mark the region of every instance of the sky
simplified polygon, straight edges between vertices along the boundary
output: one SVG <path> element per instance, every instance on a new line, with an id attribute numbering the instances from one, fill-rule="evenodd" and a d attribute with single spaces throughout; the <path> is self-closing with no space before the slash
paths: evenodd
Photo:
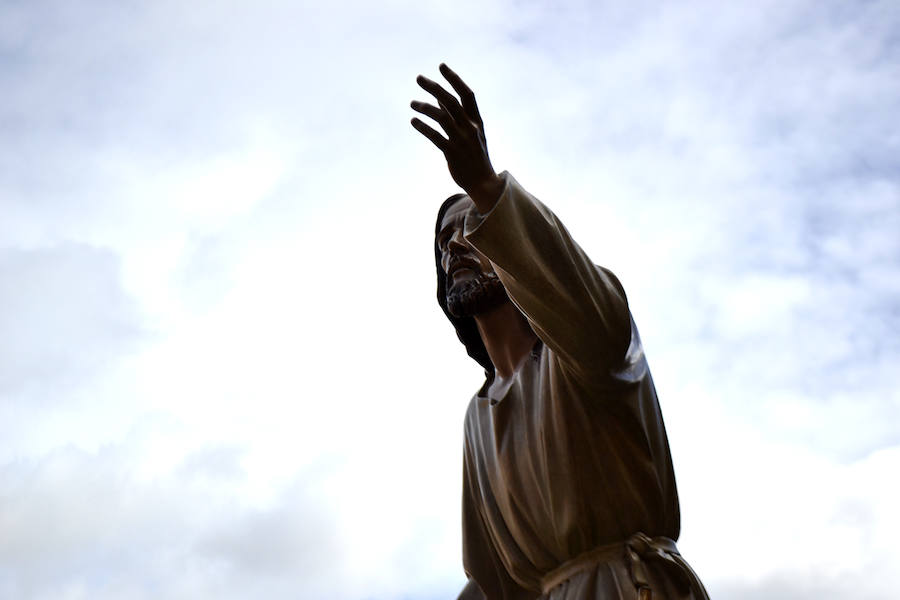
<path id="1" fill-rule="evenodd" d="M 462 586 L 460 519 L 462 418 L 483 377 L 436 306 L 432 238 L 436 209 L 456 188 L 439 153 L 408 125 L 419 72 L 436 79 L 443 60 L 476 92 L 493 161 L 554 210 L 593 259 L 620 276 L 642 336 L 667 425 L 682 507 L 681 550 L 715 598 L 888 600 L 900 586 L 900 483 L 900 82 L 900 6 L 894 0 L 707 2 L 453 2 L 232 2 L 5 0 L 0 3 L 0 539 L 0 599 L 288 598 L 373 600 L 454 598 Z"/>

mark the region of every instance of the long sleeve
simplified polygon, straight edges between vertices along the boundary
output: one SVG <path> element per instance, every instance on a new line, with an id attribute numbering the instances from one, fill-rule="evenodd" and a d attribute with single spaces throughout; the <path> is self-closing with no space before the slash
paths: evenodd
<path id="1" fill-rule="evenodd" d="M 505 187 L 495 207 L 485 217 L 467 219 L 465 237 L 475 248 L 489 259 L 511 298 L 528 320 L 538 337 L 560 357 L 563 363 L 586 383 L 595 383 L 598 375 L 603 376 L 622 363 L 631 338 L 631 325 L 627 302 L 622 286 L 611 272 L 594 264 L 552 212 L 524 189 L 508 172 L 504 172 Z"/>

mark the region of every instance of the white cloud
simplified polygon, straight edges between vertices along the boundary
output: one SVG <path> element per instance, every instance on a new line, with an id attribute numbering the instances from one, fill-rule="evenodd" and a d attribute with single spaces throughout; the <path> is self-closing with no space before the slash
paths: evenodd
<path id="1" fill-rule="evenodd" d="M 104 250 L 76 244 L 65 244 L 51 248 L 31 251 L 5 250 L 0 253 L 0 296 L 3 304 L 0 315 L 5 341 L 0 347 L 0 390 L 7 394 L 22 394 L 26 387 L 76 382 L 85 375 L 103 368 L 119 352 L 126 351 L 141 333 L 134 305 L 120 287 L 118 262 L 114 254 Z"/>

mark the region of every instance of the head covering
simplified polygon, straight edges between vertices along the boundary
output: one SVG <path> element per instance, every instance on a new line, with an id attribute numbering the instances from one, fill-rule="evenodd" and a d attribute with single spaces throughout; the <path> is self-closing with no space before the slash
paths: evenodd
<path id="1" fill-rule="evenodd" d="M 457 335 L 466 348 L 468 355 L 478 362 L 489 374 L 493 373 L 494 367 L 482 340 L 475 321 L 473 317 L 455 317 L 449 311 L 447 303 L 447 278 L 441 264 L 441 251 L 437 243 L 437 236 L 440 231 L 442 219 L 449 208 L 457 202 L 468 197 L 464 194 L 455 194 L 444 201 L 439 210 L 436 223 L 434 248 L 437 274 L 437 300 L 444 313 L 456 329 Z"/>

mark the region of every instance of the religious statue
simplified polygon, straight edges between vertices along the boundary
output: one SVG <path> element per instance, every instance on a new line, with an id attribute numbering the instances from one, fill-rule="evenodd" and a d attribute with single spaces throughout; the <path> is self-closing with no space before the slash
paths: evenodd
<path id="1" fill-rule="evenodd" d="M 439 209 L 435 237 L 438 301 L 470 355 L 485 369 L 487 379 L 469 403 L 465 419 L 463 498 L 463 564 L 469 580 L 459 597 L 463 599 L 707 599 L 703 584 L 675 547 L 680 528 L 679 503 L 666 433 L 654 385 L 622 285 L 610 270 L 594 265 L 552 211 L 525 190 L 507 171 L 497 175 L 489 158 L 483 124 L 472 90 L 444 63 L 439 69 L 459 98 L 421 74 L 416 82 L 437 101 L 433 104 L 414 100 L 410 107 L 438 123 L 444 135 L 415 117 L 411 124 L 444 154 L 451 176 L 466 193 L 450 197 Z"/>

